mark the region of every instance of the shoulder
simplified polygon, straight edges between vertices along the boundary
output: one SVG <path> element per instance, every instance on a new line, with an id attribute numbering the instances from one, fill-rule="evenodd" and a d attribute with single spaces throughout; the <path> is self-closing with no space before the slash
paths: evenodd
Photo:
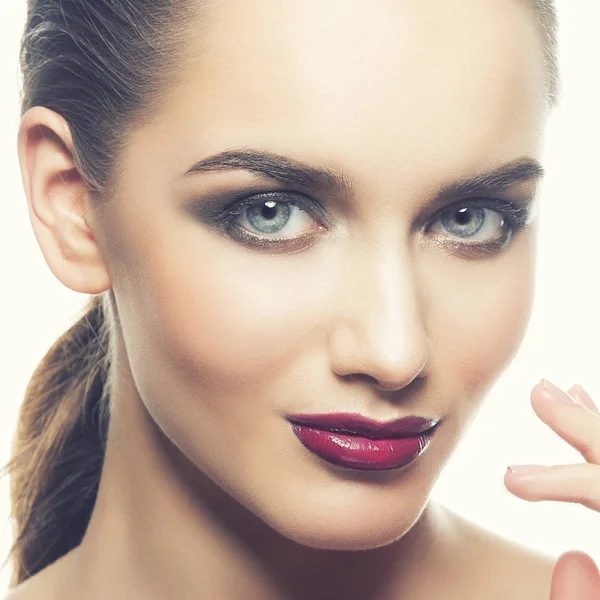
<path id="1" fill-rule="evenodd" d="M 4 599 L 5 600 L 54 600 L 55 597 L 50 589 L 46 587 L 41 579 L 37 579 L 37 575 L 34 576 L 12 589 Z"/>
<path id="2" fill-rule="evenodd" d="M 42 595 L 43 587 L 38 583 L 43 583 L 37 574 L 33 576 L 9 591 L 8 595 L 3 600 L 40 600 L 45 597 Z"/>
<path id="3" fill-rule="evenodd" d="M 557 558 L 542 552 L 536 551 L 486 529 L 442 506 L 447 525 L 457 540 L 461 540 L 461 550 L 456 557 L 460 564 L 458 568 L 465 576 L 463 583 L 463 598 L 484 598 L 488 600 L 549 600 L 552 576 Z"/>
<path id="4" fill-rule="evenodd" d="M 27 580 L 11 590 L 8 594 L 3 600 L 36 600 L 36 598 L 41 599 L 41 595 L 32 588 L 31 582 Z"/>
<path id="5" fill-rule="evenodd" d="M 75 551 L 71 551 L 12 589 L 3 600 L 64 600 L 65 596 L 65 591 L 69 578 L 69 568 L 73 558 Z"/>

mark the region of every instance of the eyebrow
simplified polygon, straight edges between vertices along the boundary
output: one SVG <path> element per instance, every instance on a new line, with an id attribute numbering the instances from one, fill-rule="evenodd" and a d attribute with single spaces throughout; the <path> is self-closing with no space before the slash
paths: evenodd
<path id="1" fill-rule="evenodd" d="M 252 148 L 243 148 L 224 151 L 198 161 L 185 172 L 185 176 L 195 173 L 225 170 L 242 170 L 258 174 L 282 183 L 330 190 L 340 195 L 351 196 L 355 187 L 344 172 L 313 166 L 290 157 L 263 150 Z M 444 184 L 436 194 L 431 203 L 436 204 L 442 201 L 459 196 L 466 196 L 509 187 L 525 182 L 538 180 L 544 176 L 544 170 L 541 164 L 533 158 L 524 156 L 488 170 Z"/>
<path id="2" fill-rule="evenodd" d="M 243 170 L 255 173 L 278 181 L 282 183 L 330 190 L 342 195 L 351 195 L 354 187 L 344 173 L 321 167 L 315 167 L 297 160 L 290 157 L 259 149 L 250 148 L 248 149 L 237 149 L 224 151 L 201 160 L 188 169 L 185 174 L 223 170 Z"/>

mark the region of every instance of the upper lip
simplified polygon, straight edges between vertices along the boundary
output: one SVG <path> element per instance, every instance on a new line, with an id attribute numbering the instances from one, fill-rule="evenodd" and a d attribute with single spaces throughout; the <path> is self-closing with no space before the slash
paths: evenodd
<path id="1" fill-rule="evenodd" d="M 364 417 L 360 414 L 342 413 L 328 413 L 326 414 L 297 414 L 289 415 L 288 419 L 293 423 L 330 431 L 350 434 L 361 435 L 370 439 L 378 439 L 413 436 L 424 432 L 436 426 L 439 420 L 416 416 L 405 417 L 388 422 L 381 422 Z"/>

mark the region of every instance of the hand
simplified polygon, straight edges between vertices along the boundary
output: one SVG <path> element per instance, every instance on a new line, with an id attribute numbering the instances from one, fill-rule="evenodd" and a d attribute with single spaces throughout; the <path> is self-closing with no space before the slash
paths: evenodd
<path id="1" fill-rule="evenodd" d="M 570 387 L 567 393 L 543 379 L 533 390 L 531 396 L 532 406 L 538 417 L 561 437 L 582 454 L 587 462 L 581 464 L 548 466 L 534 465 L 521 465 L 508 467 L 504 482 L 509 491 L 520 498 L 530 501 L 550 500 L 579 503 L 586 507 L 600 512 L 600 413 L 589 395 L 578 385 Z M 600 572 L 591 557 L 580 551 L 569 551 L 560 556 L 555 566 L 552 579 L 550 600 L 600 600 Z"/>
<path id="2" fill-rule="evenodd" d="M 550 600 L 600 600 L 600 574 L 593 560 L 585 553 L 577 551 L 569 551 L 560 556 L 553 571 Z"/>

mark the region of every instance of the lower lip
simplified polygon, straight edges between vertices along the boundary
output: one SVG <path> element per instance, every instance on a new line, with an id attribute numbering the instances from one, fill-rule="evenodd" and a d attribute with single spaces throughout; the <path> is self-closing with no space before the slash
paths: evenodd
<path id="1" fill-rule="evenodd" d="M 292 423 L 292 428 L 295 434 L 306 448 L 332 464 L 360 470 L 388 470 L 402 467 L 410 463 L 420 455 L 428 446 L 435 432 L 435 428 L 411 437 L 378 439 L 374 440 L 361 436 L 323 430 L 308 426 Z"/>

